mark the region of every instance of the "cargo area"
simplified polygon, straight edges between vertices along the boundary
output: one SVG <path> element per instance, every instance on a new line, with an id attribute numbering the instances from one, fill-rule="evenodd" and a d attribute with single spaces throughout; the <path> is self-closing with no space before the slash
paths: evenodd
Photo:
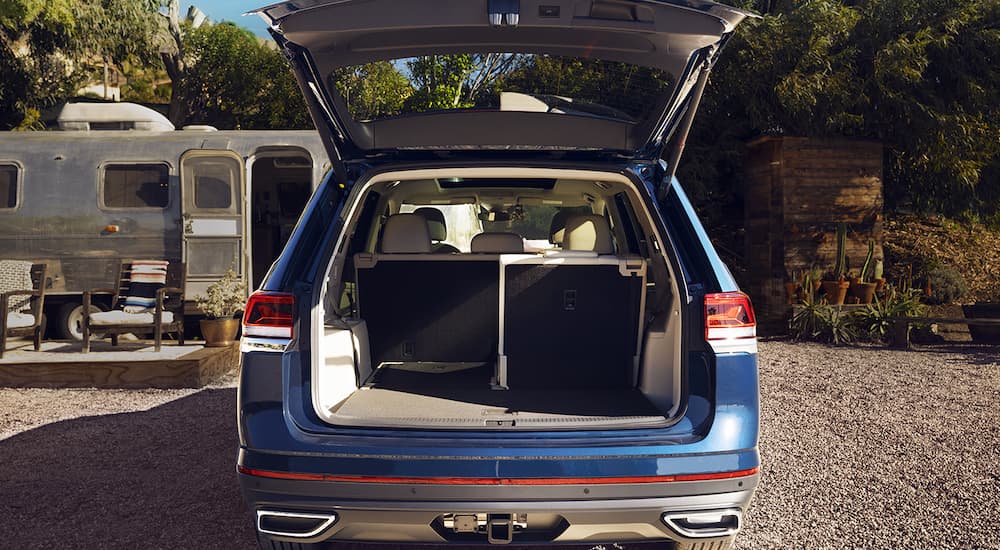
<path id="1" fill-rule="evenodd" d="M 623 184 L 533 179 L 520 188 L 501 187 L 494 178 L 461 188 L 455 202 L 473 199 L 467 210 L 482 221 L 470 242 L 448 238 L 446 217 L 461 209 L 426 206 L 429 190 L 448 200 L 448 185 L 408 182 L 406 188 L 420 199 L 400 195 L 403 185 L 391 186 L 395 196 L 373 195 L 358 218 L 353 238 L 342 247 L 343 267 L 323 307 L 340 315 L 326 315 L 316 364 L 313 403 L 320 417 L 331 424 L 376 427 L 416 427 L 440 429 L 577 429 L 650 427 L 668 423 L 679 402 L 679 323 L 670 268 L 663 256 L 644 256 L 639 245 L 651 229 L 638 221 Z M 542 209 L 543 196 L 560 207 Z M 420 208 L 404 208 L 411 201 Z"/>

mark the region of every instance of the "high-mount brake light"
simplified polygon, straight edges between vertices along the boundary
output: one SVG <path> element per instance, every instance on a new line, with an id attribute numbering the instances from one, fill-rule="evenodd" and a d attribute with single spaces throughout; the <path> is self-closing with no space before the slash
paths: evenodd
<path id="1" fill-rule="evenodd" d="M 289 293 L 262 291 L 257 291 L 251 295 L 246 306 L 243 321 L 243 335 L 248 336 L 291 339 L 293 334 L 294 314 L 294 296 Z"/>
<path id="2" fill-rule="evenodd" d="M 756 322 L 754 312 L 749 297 L 741 292 L 707 293 L 704 298 L 705 316 L 705 337 L 709 341 L 756 338 Z"/>

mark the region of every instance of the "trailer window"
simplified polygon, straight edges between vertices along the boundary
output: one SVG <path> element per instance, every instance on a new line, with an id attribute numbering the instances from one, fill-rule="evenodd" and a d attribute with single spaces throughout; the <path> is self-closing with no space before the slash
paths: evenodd
<path id="1" fill-rule="evenodd" d="M 105 207 L 114 208 L 166 208 L 169 202 L 169 167 L 162 164 L 115 164 L 105 166 L 103 176 L 103 202 Z"/>
<path id="2" fill-rule="evenodd" d="M 194 156 L 183 159 L 183 181 L 190 182 L 185 184 L 185 194 L 189 197 L 185 200 L 187 209 L 207 210 L 234 212 L 238 204 L 236 190 L 241 178 L 242 164 L 238 159 L 223 155 L 213 156 Z"/>
<path id="3" fill-rule="evenodd" d="M 11 209 L 16 208 L 18 201 L 18 183 L 19 167 L 12 164 L 0 164 L 0 209 Z"/>

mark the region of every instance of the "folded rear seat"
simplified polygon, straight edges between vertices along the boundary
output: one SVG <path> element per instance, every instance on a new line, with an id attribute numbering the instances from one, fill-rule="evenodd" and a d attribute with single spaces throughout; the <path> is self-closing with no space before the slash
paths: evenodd
<path id="1" fill-rule="evenodd" d="M 501 385 L 512 388 L 634 387 L 640 349 L 641 313 L 645 289 L 645 263 L 640 257 L 619 257 L 615 255 L 610 230 L 604 217 L 597 215 L 578 215 L 567 220 L 562 251 L 541 255 L 501 254 L 501 301 L 503 305 L 498 379 Z"/>
<path id="2" fill-rule="evenodd" d="M 499 333 L 499 271 L 497 255 L 435 254 L 425 218 L 414 214 L 399 214 L 388 217 L 381 240 L 381 252 L 376 254 L 364 253 L 355 256 L 359 315 L 366 322 L 372 351 L 373 366 L 385 362 L 494 362 L 497 354 Z"/>

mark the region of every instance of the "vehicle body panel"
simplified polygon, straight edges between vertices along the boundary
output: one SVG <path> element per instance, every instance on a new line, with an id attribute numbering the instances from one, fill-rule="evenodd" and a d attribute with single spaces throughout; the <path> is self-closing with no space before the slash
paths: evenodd
<path id="1" fill-rule="evenodd" d="M 696 540 L 668 525 L 663 513 L 746 509 L 757 483 L 760 460 L 757 448 L 759 415 L 756 340 L 720 348 L 706 341 L 705 294 L 738 291 L 737 285 L 710 242 L 683 190 L 659 155 L 667 135 L 687 107 L 695 80 L 712 65 L 719 48 L 745 14 L 707 2 L 554 1 L 567 17 L 556 23 L 533 18 L 541 7 L 537 2 L 455 2 L 455 13 L 424 0 L 389 10 L 384 2 L 302 0 L 261 8 L 279 44 L 288 53 L 336 168 L 314 195 L 262 289 L 294 296 L 292 338 L 243 338 L 238 417 L 240 445 L 237 464 L 242 491 L 252 511 L 328 514 L 333 526 L 309 537 L 269 537 L 278 541 L 318 542 L 325 540 L 462 542 L 439 528 L 442 516 L 460 512 L 483 514 L 526 513 L 544 523 L 557 515 L 569 524 L 563 531 L 525 536 L 514 542 L 600 542 L 654 540 L 688 544 Z M 313 309 L 321 302 L 333 254 L 366 182 L 381 173 L 480 167 L 603 172 L 626 176 L 650 216 L 656 246 L 674 274 L 681 321 L 682 402 L 667 426 L 649 427 L 517 431 L 500 429 L 378 428 L 331 424 L 318 417 L 312 397 L 320 327 Z M 684 87 L 663 102 L 656 118 L 629 136 L 611 129 L 621 122 L 595 118 L 566 123 L 521 112 L 428 114 L 366 123 L 352 121 L 323 77 L 332 67 L 414 53 L 448 53 L 473 45 L 515 51 L 570 51 L 613 36 L 646 40 L 651 49 L 606 47 L 599 53 L 613 59 L 682 68 Z M 635 8 L 636 21 L 592 20 L 593 8 Z M 519 6 L 517 25 L 490 25 L 490 17 L 500 4 Z M 438 139 L 463 124 L 474 125 L 449 143 Z M 701 539 L 727 547 L 733 532 Z M 687 44 L 664 59 L 657 57 L 669 47 Z M 535 129 L 544 136 L 534 143 L 529 137 Z M 567 124 L 545 134 L 548 124 Z M 599 126 L 608 136 L 593 136 Z"/>
<path id="2" fill-rule="evenodd" d="M 728 36 L 749 13 L 709 1 L 675 2 L 645 0 L 630 3 L 599 0 L 546 2 L 497 2 L 481 0 L 443 5 L 435 0 L 391 3 L 387 1 L 287 2 L 256 10 L 270 25 L 278 44 L 287 51 L 309 100 L 315 101 L 313 115 L 329 124 L 329 134 L 344 161 L 372 154 L 403 149 L 448 150 L 470 149 L 615 151 L 636 158 L 654 159 L 662 149 L 668 129 L 675 125 L 691 98 L 697 77 L 712 66 Z M 474 52 L 579 56 L 661 70 L 671 82 L 646 120 L 626 121 L 594 116 L 571 116 L 513 110 L 484 110 L 438 111 L 374 120 L 354 120 L 338 88 L 326 76 L 338 68 L 411 56 Z"/>

